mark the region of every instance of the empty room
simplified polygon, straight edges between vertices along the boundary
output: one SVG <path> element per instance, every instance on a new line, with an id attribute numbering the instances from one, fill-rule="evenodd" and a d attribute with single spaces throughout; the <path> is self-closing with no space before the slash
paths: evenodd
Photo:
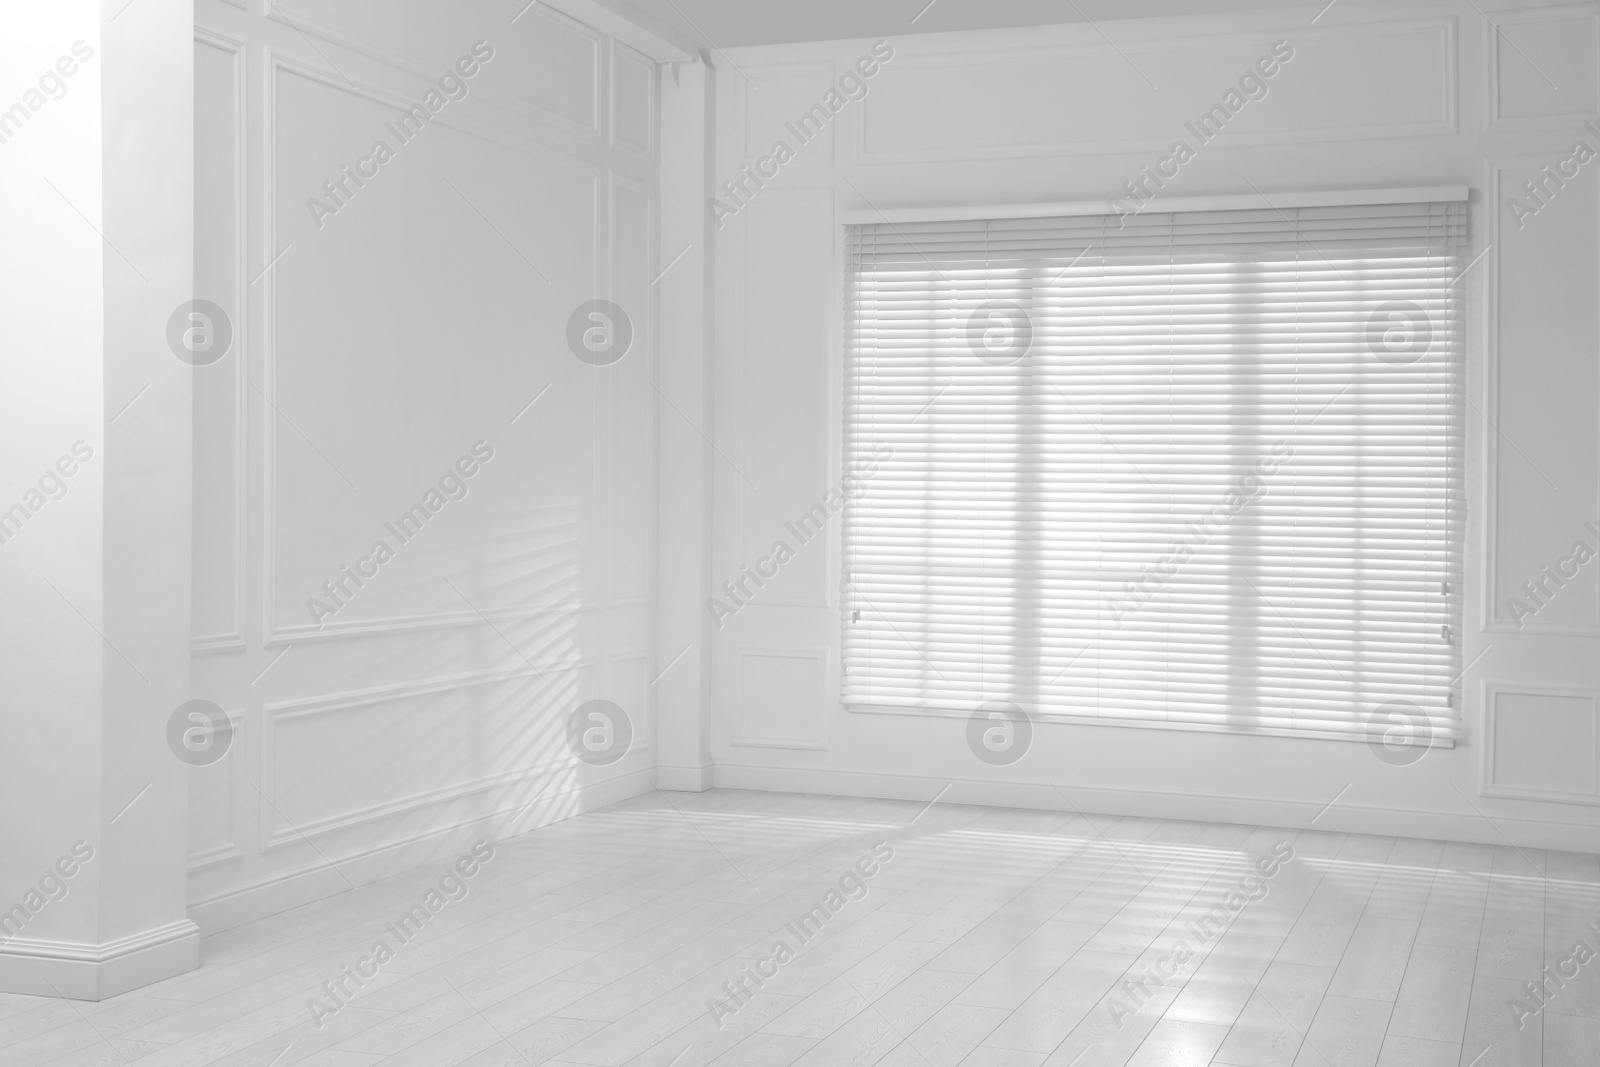
<path id="1" fill-rule="evenodd" d="M 1600 1049 L 1600 1 L 1468 0 L 8 0 L 0 9 L 0 722 L 0 1067 L 1597 1067 Z"/>

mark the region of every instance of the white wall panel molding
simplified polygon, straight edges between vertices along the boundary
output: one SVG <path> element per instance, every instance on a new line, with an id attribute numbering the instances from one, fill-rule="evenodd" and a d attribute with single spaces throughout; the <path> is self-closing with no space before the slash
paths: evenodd
<path id="1" fill-rule="evenodd" d="M 232 592 L 231 626 L 224 632 L 192 635 L 191 652 L 201 654 L 242 651 L 245 647 L 244 631 L 247 599 L 248 499 L 249 364 L 251 317 L 249 311 L 248 279 L 255 273 L 249 268 L 248 199 L 249 194 L 247 42 L 238 36 L 196 25 L 195 42 L 223 53 L 230 61 L 230 88 L 233 94 L 231 153 L 235 178 L 232 191 L 235 214 L 232 235 L 236 254 L 229 312 L 232 319 L 232 348 L 216 371 L 197 368 L 196 373 L 213 373 L 224 370 L 233 376 L 234 461 L 231 489 L 234 530 L 230 540 L 231 570 L 228 581 Z"/>
<path id="2" fill-rule="evenodd" d="M 657 62 L 666 63 L 702 62 L 703 50 L 699 43 L 623 0 L 541 0 L 542 4 L 565 13 L 582 22 L 635 49 Z"/>
<path id="3" fill-rule="evenodd" d="M 301 718 L 330 715 L 379 704 L 521 680 L 555 678 L 575 672 L 593 672 L 598 661 L 588 656 L 575 662 L 548 667 L 526 667 L 455 674 L 263 704 L 260 763 L 261 790 L 261 849 L 263 853 L 351 828 L 375 823 L 415 810 L 517 784 L 574 771 L 580 765 L 566 756 L 563 739 L 561 757 L 492 774 L 470 777 L 442 786 L 292 824 L 280 813 L 276 769 L 279 757 L 277 735 L 279 723 Z M 564 730 L 564 716 L 557 727 Z"/>
<path id="4" fill-rule="evenodd" d="M 224 838 L 189 854 L 188 871 L 193 872 L 216 866 L 243 857 L 244 853 L 239 842 L 243 815 L 246 809 L 245 787 L 248 769 L 252 764 L 246 752 L 248 740 L 245 732 L 246 712 L 242 709 L 225 709 L 233 728 L 231 746 L 228 752 L 216 763 L 190 770 L 192 780 L 200 775 L 221 775 L 226 780 L 221 791 L 225 799 L 223 820 L 228 830 Z M 192 843 L 195 835 L 194 817 L 190 816 L 190 839 Z M 207 796 L 214 797 L 217 792 L 207 792 Z"/>
<path id="5" fill-rule="evenodd" d="M 601 33 L 540 3 L 526 12 L 527 25 L 517 29 L 537 33 L 542 20 L 545 34 L 565 33 L 588 43 L 591 66 L 589 99 L 591 117 L 587 122 L 522 100 L 507 93 L 476 87 L 472 91 L 504 111 L 574 133 L 599 144 L 604 139 L 602 98 L 606 75 L 605 38 Z M 304 33 L 310 34 L 358 55 L 431 84 L 440 72 L 427 61 L 336 25 L 296 5 L 285 4 L 282 0 L 272 0 L 267 18 Z M 473 42 L 461 41 L 460 48 L 466 50 Z"/>
<path id="6" fill-rule="evenodd" d="M 736 111 L 727 118 L 729 128 L 743 131 L 741 162 L 752 162 L 768 154 L 775 141 L 784 141 L 796 152 L 794 159 L 784 166 L 784 172 L 824 169 L 834 166 L 837 139 L 831 123 L 803 145 L 798 144 L 796 134 L 787 126 L 812 106 L 821 102 L 835 80 L 835 63 L 826 60 L 792 63 L 768 63 L 744 69 L 744 77 L 733 79 Z M 738 163 L 733 163 L 724 176 L 732 176 L 738 169 Z M 727 196 L 719 187 L 717 196 Z"/>
<path id="7" fill-rule="evenodd" d="M 950 38 L 898 42 L 896 56 L 877 73 L 855 119 L 855 155 L 860 164 L 986 160 L 1087 152 L 1163 151 L 1184 134 L 1184 113 L 1204 111 L 1275 39 L 1289 40 L 1297 55 L 1268 82 L 1269 95 L 1240 114 L 1261 130 L 1225 130 L 1218 144 L 1223 148 L 1440 135 L 1458 131 L 1457 22 L 1453 16 L 1316 27 L 1269 25 L 1219 35 L 1121 37 L 1113 50 L 1102 40 L 983 48 L 962 47 Z M 1184 75 L 1181 93 L 1192 94 L 1191 107 L 1174 109 L 1170 92 L 1144 107 L 1130 94 L 1146 87 L 1127 65 L 1163 73 L 1161 81 Z M 1320 74 L 1321 81 L 1295 98 L 1297 106 L 1273 110 L 1274 95 L 1292 95 L 1296 76 L 1305 81 Z M 1061 107 L 1056 118 L 1039 114 L 1039 93 L 1050 99 L 1085 102 L 1081 108 Z M 1014 131 L 996 122 L 997 115 L 1021 124 Z M 1089 105 L 1118 98 L 1121 108 Z M 888 128 L 903 131 L 890 140 L 883 135 Z"/>
<path id="8" fill-rule="evenodd" d="M 740 645 L 730 649 L 737 674 L 735 717 L 730 744 L 747 747 L 827 751 L 827 715 L 835 705 L 830 695 L 833 690 L 829 650 L 824 647 Z"/>
<path id="9" fill-rule="evenodd" d="M 304 863 L 252 881 L 202 893 L 190 901 L 189 917 L 206 934 L 236 927 L 348 889 L 347 877 L 360 886 L 428 863 L 440 851 L 477 836 L 496 841 L 651 791 L 652 769 L 633 769 L 547 792 L 534 801 L 514 803 L 492 812 L 439 822 L 412 833 L 346 852 L 330 860 L 316 855 Z"/>
<path id="10" fill-rule="evenodd" d="M 448 108 L 430 116 L 429 123 L 467 133 L 505 149 L 544 160 L 549 159 L 599 173 L 603 170 L 598 160 L 588 158 L 595 154 L 594 136 L 575 139 L 562 138 L 551 131 L 542 136 L 539 131 L 488 119 L 481 114 L 470 114 L 459 108 Z M 269 109 L 278 72 L 285 71 L 359 98 L 402 111 L 418 103 L 425 87 L 383 84 L 366 79 L 342 77 L 289 50 L 264 45 L 268 77 Z"/>
<path id="11" fill-rule="evenodd" d="M 655 729 L 653 670 L 653 649 L 646 645 L 634 645 L 613 650 L 606 660 L 602 695 L 621 706 L 630 718 L 633 731 L 632 751 L 652 748 Z"/>
<path id="12" fill-rule="evenodd" d="M 19 991 L 25 989 L 37 996 L 99 1001 L 194 969 L 201 933 L 196 923 L 187 919 L 103 943 L 12 937 L 0 945 L 0 983 Z"/>
<path id="13" fill-rule="evenodd" d="M 608 0 L 546 0 L 522 14 L 490 3 L 425 6 L 401 21 L 376 0 L 203 0 L 195 38 L 211 87 L 232 80 L 237 172 L 236 220 L 208 222 L 218 251 L 238 228 L 237 378 L 241 524 L 233 555 L 239 624 L 227 627 L 222 591 L 213 585 L 193 652 L 248 648 L 249 656 L 194 658 L 196 694 L 251 709 L 225 760 L 193 773 L 190 897 L 207 922 L 231 925 L 348 888 L 320 856 L 290 846 L 307 838 L 359 879 L 399 873 L 452 851 L 467 833 L 501 837 L 645 791 L 653 777 L 654 549 L 657 332 L 661 60 L 696 65 L 698 57 L 629 24 Z M 492 499 L 474 483 L 469 522 L 410 548 L 414 569 L 317 626 L 303 606 L 345 550 L 383 536 L 387 505 L 426 491 L 436 446 L 442 466 L 476 435 L 491 440 L 509 495 Z M 382 123 L 417 102 L 445 68 L 430 56 L 462 53 L 487 38 L 497 53 L 463 99 L 429 117 L 432 135 L 405 149 L 354 206 L 318 233 L 301 204 L 377 136 L 398 148 Z M 608 296 L 620 285 L 636 322 L 635 349 L 620 368 L 586 368 L 566 354 L 559 327 L 579 297 Z M 609 685 L 626 701 L 635 728 L 633 752 L 618 766 L 591 767 L 569 758 L 563 732 L 572 697 L 606 696 Z M 429 411 L 439 434 L 402 449 L 385 421 L 389 410 Z M 405 724 L 453 741 L 439 763 L 426 764 Z M 411 366 L 417 377 L 351 390 L 376 365 Z M 459 318 L 464 289 L 501 286 L 469 324 Z M 516 56 L 568 49 L 543 68 L 511 67 Z M 505 423 L 547 383 L 558 389 L 508 430 Z M 390 233 L 418 248 L 363 255 Z M 536 668 L 505 647 L 495 628 L 522 644 Z M 561 667 L 532 652 L 534 629 Z M 360 486 L 354 491 L 315 453 L 319 450 Z M 419 317 L 393 316 L 402 291 Z M 448 590 L 442 573 L 475 601 L 471 608 Z M 626 561 L 607 581 L 606 552 Z M 406 667 L 437 676 L 401 682 Z"/>
<path id="14" fill-rule="evenodd" d="M 585 599 L 567 605 L 452 611 L 422 614 L 392 616 L 376 620 L 328 621 L 318 628 L 310 624 L 276 627 L 263 644 L 269 648 L 297 644 L 315 644 L 350 638 L 359 638 L 527 620 L 541 618 L 578 617 L 612 608 L 649 606 L 648 601 L 604 603 L 597 599 Z"/>
<path id="15" fill-rule="evenodd" d="M 656 119 L 659 66 L 646 55 L 613 38 L 610 43 L 609 143 L 612 147 L 655 160 L 658 132 Z M 640 106 L 630 109 L 629 100 Z"/>
<path id="16" fill-rule="evenodd" d="M 657 282 L 665 265 L 658 247 L 659 207 L 656 186 L 613 171 L 608 174 L 605 192 L 603 294 L 621 304 L 631 317 L 634 334 L 631 350 L 607 374 L 605 494 L 607 558 L 605 600 L 608 607 L 653 606 L 656 562 L 653 551 L 637 551 L 625 568 L 619 555 L 626 540 L 656 542 L 658 483 L 652 475 L 655 469 L 654 442 L 658 439 L 658 410 L 653 386 L 658 371 L 659 315 Z M 620 441 L 637 449 L 632 456 L 619 454 Z M 643 486 L 625 481 L 628 472 L 647 483 Z M 642 229 L 643 247 L 629 247 Z"/>
<path id="17" fill-rule="evenodd" d="M 722 596 L 720 581 L 737 578 L 741 565 L 753 565 L 780 539 L 792 548 L 796 557 L 778 571 L 778 589 L 762 589 L 750 601 L 750 609 L 768 607 L 830 608 L 837 603 L 837 538 L 842 516 L 834 515 L 822 532 L 802 544 L 786 526 L 821 500 L 838 479 L 838 434 L 819 437 L 810 427 L 826 425 L 838 402 L 839 377 L 833 366 L 842 341 L 834 194 L 831 188 L 766 189 L 741 211 L 734 270 L 728 273 L 735 339 L 719 356 L 719 370 L 725 378 L 718 391 L 729 402 L 718 421 L 718 437 L 732 445 L 724 450 L 761 489 L 754 489 L 735 473 L 739 505 L 731 514 L 728 546 L 717 554 L 721 562 L 712 595 Z M 799 568 L 805 576 L 798 586 L 792 573 Z"/>
<path id="18" fill-rule="evenodd" d="M 1600 3 L 1581 3 L 1538 7 L 1492 10 L 1485 13 L 1496 30 L 1484 33 L 1485 126 L 1490 132 L 1573 128 L 1600 111 Z"/>
<path id="19" fill-rule="evenodd" d="M 1519 186 L 1559 157 L 1553 154 L 1490 158 L 1485 163 L 1484 233 L 1482 418 L 1478 423 L 1483 491 L 1481 628 L 1492 633 L 1600 637 L 1600 564 L 1580 566 L 1574 588 L 1561 588 L 1549 601 L 1561 614 L 1544 607 L 1530 617 L 1514 618 L 1507 601 L 1514 596 L 1529 604 L 1520 583 L 1540 580 L 1543 564 L 1556 564 L 1580 538 L 1600 549 L 1600 542 L 1583 525 L 1600 514 L 1600 436 L 1596 433 L 1595 413 L 1600 410 L 1600 379 L 1590 363 L 1573 363 L 1578 379 L 1529 363 L 1549 351 L 1554 340 L 1543 332 L 1552 320 L 1543 312 L 1567 302 L 1557 293 L 1546 309 L 1529 310 L 1529 296 L 1548 301 L 1557 285 L 1575 286 L 1592 337 L 1600 336 L 1600 264 L 1593 226 L 1573 225 L 1579 211 L 1600 220 L 1600 183 L 1587 167 L 1579 176 L 1592 184 L 1561 189 L 1537 215 L 1523 218 L 1520 231 L 1512 221 L 1507 202 L 1514 197 L 1526 199 Z M 1561 417 L 1539 409 L 1514 419 L 1504 406 L 1506 388 L 1526 388 L 1531 384 L 1544 404 L 1578 403 L 1582 412 L 1567 428 L 1589 436 L 1587 451 L 1575 452 L 1539 431 Z M 1507 518 L 1522 524 L 1508 541 L 1501 524 Z M 1558 342 L 1586 351 L 1584 339 L 1561 337 Z M 1520 562 L 1501 559 L 1508 550 L 1522 558 Z M 1580 258 L 1557 254 L 1568 249 L 1579 251 Z"/>
<path id="20" fill-rule="evenodd" d="M 1483 721 L 1480 769 L 1480 795 L 1490 797 L 1600 806 L 1600 691 L 1487 681 L 1482 686 Z"/>
<path id="21" fill-rule="evenodd" d="M 604 606 L 593 597 L 557 607 L 546 605 L 480 611 L 474 608 L 398 615 L 382 619 L 325 621 L 320 627 L 310 623 L 284 624 L 278 621 L 277 561 L 279 480 L 278 443 L 281 431 L 277 387 L 280 356 L 275 325 L 278 317 L 276 271 L 268 270 L 261 276 L 263 335 L 260 401 L 262 424 L 262 608 L 266 647 L 289 643 L 314 642 L 480 624 L 486 621 L 530 619 L 555 613 L 580 614 Z M 268 50 L 266 55 L 267 85 L 265 105 L 266 143 L 262 174 L 265 236 L 261 247 L 283 252 L 285 245 L 277 235 L 277 147 L 279 139 L 276 104 L 278 77 L 284 72 L 307 79 L 327 89 L 386 105 L 401 106 L 404 98 L 372 86 L 356 87 L 295 58 Z M 589 180 L 591 205 L 600 206 L 599 186 L 607 173 L 596 163 L 546 146 L 538 149 L 471 122 L 444 119 L 444 113 L 431 120 L 554 164 Z M 597 210 L 592 239 L 598 249 L 605 222 Z"/>

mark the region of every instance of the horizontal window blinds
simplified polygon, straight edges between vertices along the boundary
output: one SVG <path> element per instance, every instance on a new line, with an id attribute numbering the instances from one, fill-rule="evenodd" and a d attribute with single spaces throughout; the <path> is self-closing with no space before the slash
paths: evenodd
<path id="1" fill-rule="evenodd" d="M 970 711 L 986 701 L 1012 701 L 1031 713 L 1118 723 L 1371 739 L 1373 724 L 1410 724 L 1410 739 L 1446 743 L 1456 737 L 1463 391 L 1460 269 L 1466 205 L 1452 202 L 1107 216 L 850 226 L 847 288 L 846 473 L 874 468 L 847 513 L 844 535 L 844 702 L 856 706 Z"/>

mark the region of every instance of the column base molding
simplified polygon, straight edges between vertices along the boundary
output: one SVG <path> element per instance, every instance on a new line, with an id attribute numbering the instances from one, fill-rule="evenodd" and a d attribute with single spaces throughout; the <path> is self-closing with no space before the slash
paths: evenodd
<path id="1" fill-rule="evenodd" d="M 196 924 L 187 919 L 103 944 L 94 944 L 15 937 L 0 943 L 0 992 L 99 1001 L 198 968 L 200 960 L 200 930 Z"/>
<path id="2" fill-rule="evenodd" d="M 657 762 L 656 771 L 656 783 L 658 788 L 673 791 L 702 792 L 714 787 L 714 765 L 710 763 L 683 765 L 670 765 Z"/>

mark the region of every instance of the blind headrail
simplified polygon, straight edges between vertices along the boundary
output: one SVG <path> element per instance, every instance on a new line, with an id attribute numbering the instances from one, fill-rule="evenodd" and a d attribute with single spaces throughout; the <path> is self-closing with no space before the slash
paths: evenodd
<path id="1" fill-rule="evenodd" d="M 1461 201 L 1469 200 L 1469 186 L 1463 185 L 1423 187 L 1277 193 L 1266 195 L 1255 193 L 1207 196 L 1159 196 L 1150 203 L 1150 211 L 1165 213 L 1217 210 L 1343 206 Z M 838 214 L 841 225 L 957 221 L 962 220 L 1111 215 L 1106 200 L 988 205 L 975 205 L 845 209 Z"/>

